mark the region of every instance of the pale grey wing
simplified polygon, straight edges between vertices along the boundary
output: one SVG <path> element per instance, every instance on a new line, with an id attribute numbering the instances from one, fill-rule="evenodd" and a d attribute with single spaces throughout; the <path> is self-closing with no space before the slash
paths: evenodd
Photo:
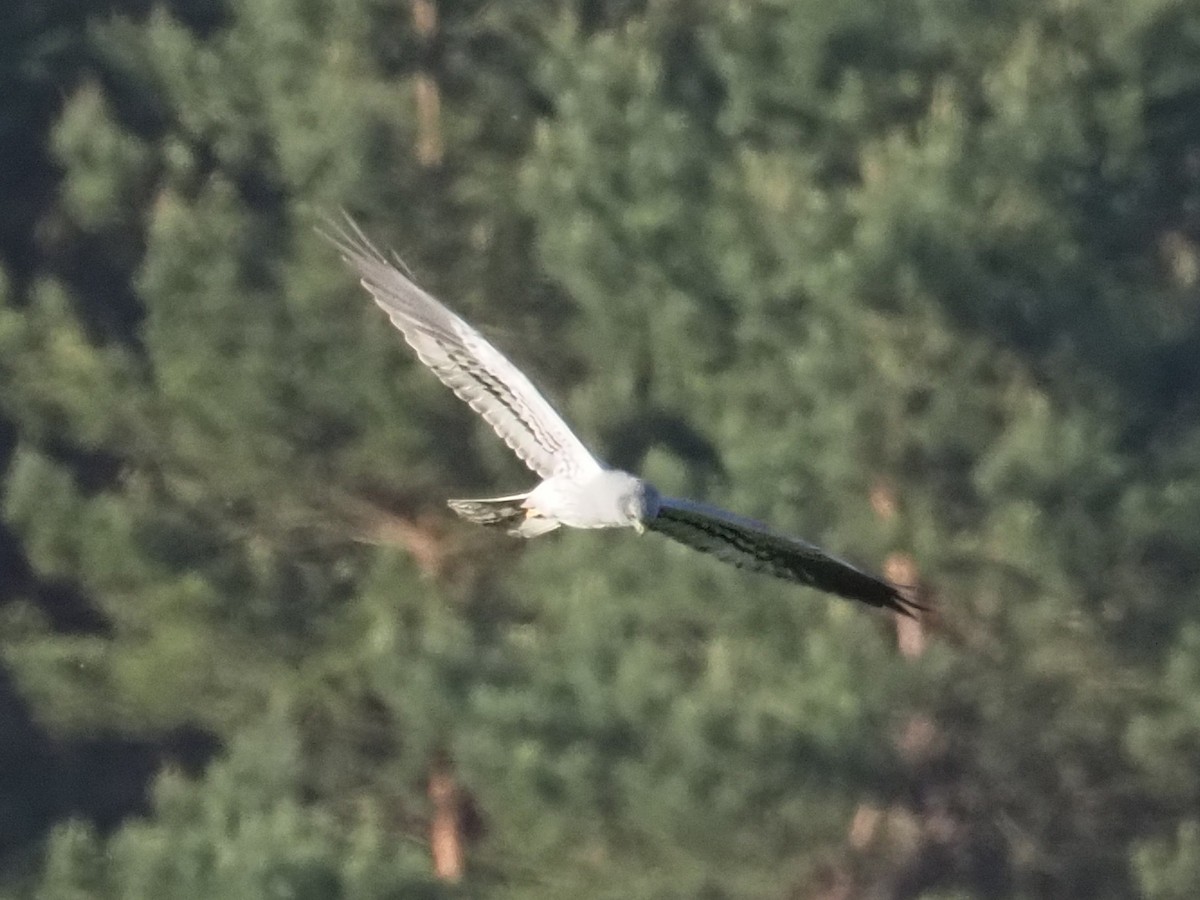
<path id="1" fill-rule="evenodd" d="M 347 219 L 349 230 L 336 228 L 327 236 L 360 277 L 363 284 L 426 366 L 451 390 L 480 414 L 522 461 L 543 478 L 559 475 L 579 475 L 601 470 L 601 466 L 524 374 L 472 327 L 415 284 L 372 245 L 354 223 Z"/>
<path id="2" fill-rule="evenodd" d="M 911 616 L 922 607 L 885 579 L 871 575 L 803 540 L 780 534 L 762 524 L 715 507 L 693 501 L 662 497 L 657 515 L 644 521 L 645 527 L 737 566 L 799 583 L 844 597 Z"/>

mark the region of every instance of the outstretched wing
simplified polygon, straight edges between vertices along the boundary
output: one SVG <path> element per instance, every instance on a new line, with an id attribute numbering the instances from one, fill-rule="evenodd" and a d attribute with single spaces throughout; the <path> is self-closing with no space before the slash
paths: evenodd
<path id="1" fill-rule="evenodd" d="M 598 462 L 522 372 L 472 327 L 415 284 L 373 246 L 353 221 L 347 217 L 347 229 L 334 226 L 326 236 L 335 244 L 344 259 L 357 271 L 363 284 L 426 366 L 460 398 L 480 414 L 526 465 L 542 477 L 583 474 L 601 469 Z"/>
<path id="2" fill-rule="evenodd" d="M 867 573 L 800 539 L 779 534 L 762 524 L 714 507 L 692 501 L 663 497 L 660 501 L 657 515 L 644 521 L 645 527 L 737 566 L 803 584 L 844 597 L 911 616 L 922 607 L 890 582 Z"/>

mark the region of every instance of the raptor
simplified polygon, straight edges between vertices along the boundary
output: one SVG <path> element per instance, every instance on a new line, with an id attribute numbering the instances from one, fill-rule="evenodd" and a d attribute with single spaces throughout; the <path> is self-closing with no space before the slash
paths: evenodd
<path id="1" fill-rule="evenodd" d="M 413 282 L 403 270 L 377 250 L 349 217 L 345 227 L 332 228 L 327 235 L 424 364 L 451 390 L 477 412 L 542 481 L 528 491 L 498 498 L 447 501 L 460 517 L 482 525 L 504 527 L 517 536 L 531 538 L 559 528 L 628 528 L 654 531 L 734 565 L 912 617 L 921 607 L 897 585 L 856 567 L 803 540 L 775 531 L 766 525 L 701 502 L 665 496 L 638 476 L 606 466 L 590 452 L 528 378 L 478 331 Z"/>

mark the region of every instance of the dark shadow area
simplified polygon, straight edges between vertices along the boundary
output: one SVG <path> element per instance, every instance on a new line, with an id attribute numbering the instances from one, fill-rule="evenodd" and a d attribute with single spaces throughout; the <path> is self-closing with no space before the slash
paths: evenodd
<path id="1" fill-rule="evenodd" d="M 198 775 L 221 747 L 214 734 L 193 726 L 183 726 L 151 739 L 104 733 L 55 741 L 35 719 L 6 669 L 0 668 L 0 860 L 20 851 L 42 837 L 57 822 L 74 816 L 90 822 L 102 832 L 110 831 L 130 816 L 148 813 L 152 781 L 166 764 L 192 775 Z"/>

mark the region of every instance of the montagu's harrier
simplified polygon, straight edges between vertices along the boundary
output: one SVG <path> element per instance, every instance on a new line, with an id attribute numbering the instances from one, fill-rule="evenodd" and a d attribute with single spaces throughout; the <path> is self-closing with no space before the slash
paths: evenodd
<path id="1" fill-rule="evenodd" d="M 781 534 L 760 523 L 699 502 L 662 496 L 651 484 L 631 474 L 608 467 L 594 457 L 529 380 L 479 332 L 415 284 L 372 245 L 359 228 L 348 220 L 348 227 L 328 235 L 426 367 L 485 420 L 527 466 L 543 480 L 530 491 L 500 498 L 447 501 L 456 514 L 478 524 L 507 527 L 510 533 L 529 538 L 565 526 L 577 528 L 627 527 L 658 532 L 731 564 L 911 616 L 920 606 L 889 582 L 861 570 L 801 539 Z"/>

